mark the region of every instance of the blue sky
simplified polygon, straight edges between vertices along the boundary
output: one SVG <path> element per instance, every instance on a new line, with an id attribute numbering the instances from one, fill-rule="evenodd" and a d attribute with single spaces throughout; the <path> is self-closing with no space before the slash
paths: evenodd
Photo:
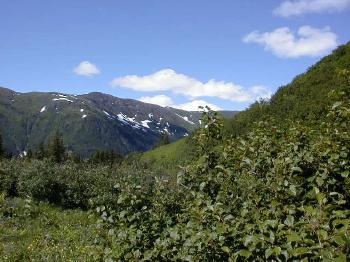
<path id="1" fill-rule="evenodd" d="M 126 1 L 112 0 L 38 1 L 0 0 L 0 85 L 20 92 L 47 91 L 80 94 L 96 91 L 107 93 L 124 98 L 133 98 L 162 105 L 191 109 L 204 103 L 230 110 L 242 110 L 259 97 L 266 97 L 282 85 L 286 84 L 339 45 L 350 41 L 350 0 L 256 0 L 244 1 L 222 0 L 218 1 L 208 0 L 130 0 Z"/>

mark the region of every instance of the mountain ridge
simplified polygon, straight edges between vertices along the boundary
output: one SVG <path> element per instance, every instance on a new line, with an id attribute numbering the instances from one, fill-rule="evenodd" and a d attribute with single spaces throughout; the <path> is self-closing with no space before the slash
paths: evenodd
<path id="1" fill-rule="evenodd" d="M 11 154 L 19 154 L 23 151 L 34 150 L 42 143 L 47 143 L 57 129 L 62 133 L 67 149 L 86 157 L 98 150 L 115 150 L 122 154 L 126 154 L 135 151 L 147 151 L 155 146 L 163 133 L 167 133 L 172 142 L 188 135 L 198 127 L 201 113 L 197 111 L 186 111 L 169 107 L 163 107 L 131 99 L 118 98 L 112 95 L 99 92 L 92 92 L 87 94 L 75 95 L 56 92 L 34 92 L 22 93 L 6 88 L 0 87 L 0 131 L 4 138 L 4 146 Z M 235 115 L 236 111 L 224 111 L 223 114 L 229 117 Z"/>

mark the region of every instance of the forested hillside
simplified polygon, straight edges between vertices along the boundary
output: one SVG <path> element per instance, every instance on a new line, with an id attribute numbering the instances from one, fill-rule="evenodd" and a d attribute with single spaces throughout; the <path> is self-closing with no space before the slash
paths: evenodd
<path id="1" fill-rule="evenodd" d="M 194 130 L 199 127 L 200 111 L 191 112 L 168 107 L 163 107 L 130 99 L 124 99 L 101 93 L 95 92 L 84 95 L 78 95 L 55 93 L 34 92 L 28 93 L 21 93 L 8 89 L 0 87 L 0 131 L 4 138 L 4 146 L 8 152 L 14 155 L 26 154 L 29 150 L 36 151 L 42 143 L 47 144 L 58 130 L 62 134 L 67 150 L 84 157 L 89 157 L 98 150 L 112 150 L 123 155 L 136 151 L 146 151 L 157 145 L 162 135 L 166 134 L 172 142 L 189 135 Z M 231 117 L 237 112 L 223 112 Z"/>
<path id="2" fill-rule="evenodd" d="M 3 154 L 0 166 L 0 252 L 4 261 L 67 261 L 71 260 L 86 261 L 350 261 L 350 48 L 349 44 L 340 48 L 288 85 L 280 89 L 270 100 L 257 103 L 228 123 L 219 114 L 208 109 L 202 116 L 202 127 L 189 138 L 189 144 L 183 141 L 174 146 L 163 146 L 149 153 L 155 161 L 160 161 L 158 169 L 147 169 L 137 155 L 130 156 L 124 162 L 95 163 L 87 161 L 74 161 L 70 159 L 57 163 L 52 155 L 43 159 L 4 159 Z M 191 160 L 179 168 L 171 156 L 169 162 L 156 155 L 161 151 L 180 155 Z M 177 174 L 167 173 L 169 163 L 174 163 Z M 193 148 L 193 155 L 183 150 L 183 145 Z"/>

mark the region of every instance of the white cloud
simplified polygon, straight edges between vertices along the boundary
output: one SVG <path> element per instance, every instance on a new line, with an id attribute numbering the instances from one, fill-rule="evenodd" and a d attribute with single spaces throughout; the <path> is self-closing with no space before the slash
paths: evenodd
<path id="1" fill-rule="evenodd" d="M 78 75 L 87 76 L 89 77 L 92 76 L 100 74 L 100 70 L 93 64 L 87 61 L 82 61 L 78 66 L 73 69 L 73 72 Z"/>
<path id="2" fill-rule="evenodd" d="M 171 69 L 164 69 L 146 76 L 129 75 L 122 77 L 116 78 L 110 83 L 114 87 L 119 87 L 126 88 L 138 91 L 148 92 L 163 91 L 171 91 L 176 94 L 180 94 L 190 98 L 207 97 L 215 97 L 236 102 L 244 102 L 253 101 L 270 92 L 265 88 L 259 87 L 260 92 L 256 92 L 257 88 L 245 89 L 239 85 L 229 82 L 219 81 L 212 79 L 204 83 L 196 79 L 186 75 L 178 73 Z"/>
<path id="3" fill-rule="evenodd" d="M 163 95 L 158 95 L 154 96 L 141 97 L 141 98 L 137 99 L 142 102 L 154 104 L 164 107 L 171 107 L 188 111 L 200 111 L 199 107 L 202 106 L 202 107 L 209 106 L 212 110 L 217 111 L 221 110 L 223 109 L 214 104 L 201 100 L 195 100 L 188 102 L 180 104 L 174 104 L 173 100 L 169 96 Z"/>
<path id="4" fill-rule="evenodd" d="M 327 27 L 320 29 L 307 26 L 301 26 L 296 34 L 287 27 L 279 28 L 271 32 L 260 33 L 257 31 L 252 32 L 243 38 L 243 42 L 250 43 L 252 42 L 260 44 L 264 46 L 266 50 L 270 51 L 279 57 L 286 58 L 296 58 L 304 56 L 316 57 L 328 54 L 329 52 L 337 47 L 337 36 L 335 33 L 331 32 L 329 27 Z"/>
<path id="5" fill-rule="evenodd" d="M 148 96 L 139 98 L 138 100 L 146 103 L 155 104 L 164 107 L 168 106 L 172 106 L 173 104 L 173 102 L 171 98 L 165 95 L 157 95 L 152 97 Z"/>
<path id="6" fill-rule="evenodd" d="M 285 1 L 281 3 L 281 5 L 274 10 L 274 14 L 285 17 L 296 16 L 308 13 L 336 12 L 342 11 L 350 6 L 350 0 L 293 0 L 291 1 Z"/>
<path id="7" fill-rule="evenodd" d="M 202 100 L 193 100 L 193 101 L 185 103 L 178 105 L 174 105 L 171 107 L 188 111 L 202 111 L 198 108 L 201 106 L 203 107 L 207 106 L 211 109 L 215 111 L 219 111 L 223 109 L 220 107 Z"/>

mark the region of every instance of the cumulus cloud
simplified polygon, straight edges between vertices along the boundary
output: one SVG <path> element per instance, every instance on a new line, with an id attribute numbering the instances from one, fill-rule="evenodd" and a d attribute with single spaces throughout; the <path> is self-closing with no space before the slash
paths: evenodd
<path id="1" fill-rule="evenodd" d="M 195 100 L 188 102 L 180 104 L 174 104 L 173 100 L 168 96 L 164 95 L 158 95 L 154 96 L 142 97 L 137 100 L 144 102 L 159 105 L 163 107 L 171 107 L 188 111 L 200 111 L 199 107 L 202 106 L 202 107 L 209 106 L 212 110 L 217 111 L 221 110 L 223 109 L 216 105 L 215 104 L 209 103 L 203 100 Z"/>
<path id="2" fill-rule="evenodd" d="M 201 106 L 202 107 L 208 106 L 211 109 L 215 111 L 219 111 L 223 109 L 216 105 L 215 104 L 209 103 L 203 100 L 194 100 L 189 102 L 177 105 L 173 105 L 172 107 L 188 111 L 202 111 L 198 108 Z"/>
<path id="3" fill-rule="evenodd" d="M 138 100 L 147 103 L 159 105 L 163 107 L 172 106 L 173 104 L 173 102 L 171 98 L 165 95 L 159 95 L 155 96 L 148 96 L 139 98 Z"/>
<path id="4" fill-rule="evenodd" d="M 176 94 L 180 94 L 190 98 L 207 97 L 215 97 L 236 102 L 242 102 L 253 101 L 261 97 L 265 97 L 270 92 L 266 88 L 260 87 L 258 88 L 254 87 L 250 89 L 245 89 L 241 86 L 231 82 L 219 81 L 212 79 L 204 83 L 192 77 L 182 74 L 180 74 L 171 69 L 164 69 L 149 75 L 144 76 L 130 75 L 116 78 L 110 83 L 114 87 L 119 87 L 126 88 L 138 91 L 148 92 L 163 91 L 170 91 Z"/>
<path id="5" fill-rule="evenodd" d="M 308 13 L 336 12 L 342 11 L 350 6 L 350 0 L 294 0 L 292 1 L 284 1 L 274 10 L 274 14 L 284 17 L 296 16 Z"/>
<path id="6" fill-rule="evenodd" d="M 257 43 L 263 45 L 266 50 L 270 51 L 279 57 L 286 58 L 296 58 L 304 56 L 315 57 L 325 55 L 337 47 L 337 35 L 331 31 L 329 27 L 322 28 L 320 29 L 309 26 L 301 26 L 296 34 L 287 27 L 282 27 L 270 32 L 261 33 L 257 31 L 252 32 L 244 37 L 243 41 L 247 43 Z"/>
<path id="7" fill-rule="evenodd" d="M 89 77 L 100 74 L 100 70 L 93 64 L 87 61 L 82 61 L 78 66 L 73 69 L 73 72 L 78 75 L 87 76 Z"/>

